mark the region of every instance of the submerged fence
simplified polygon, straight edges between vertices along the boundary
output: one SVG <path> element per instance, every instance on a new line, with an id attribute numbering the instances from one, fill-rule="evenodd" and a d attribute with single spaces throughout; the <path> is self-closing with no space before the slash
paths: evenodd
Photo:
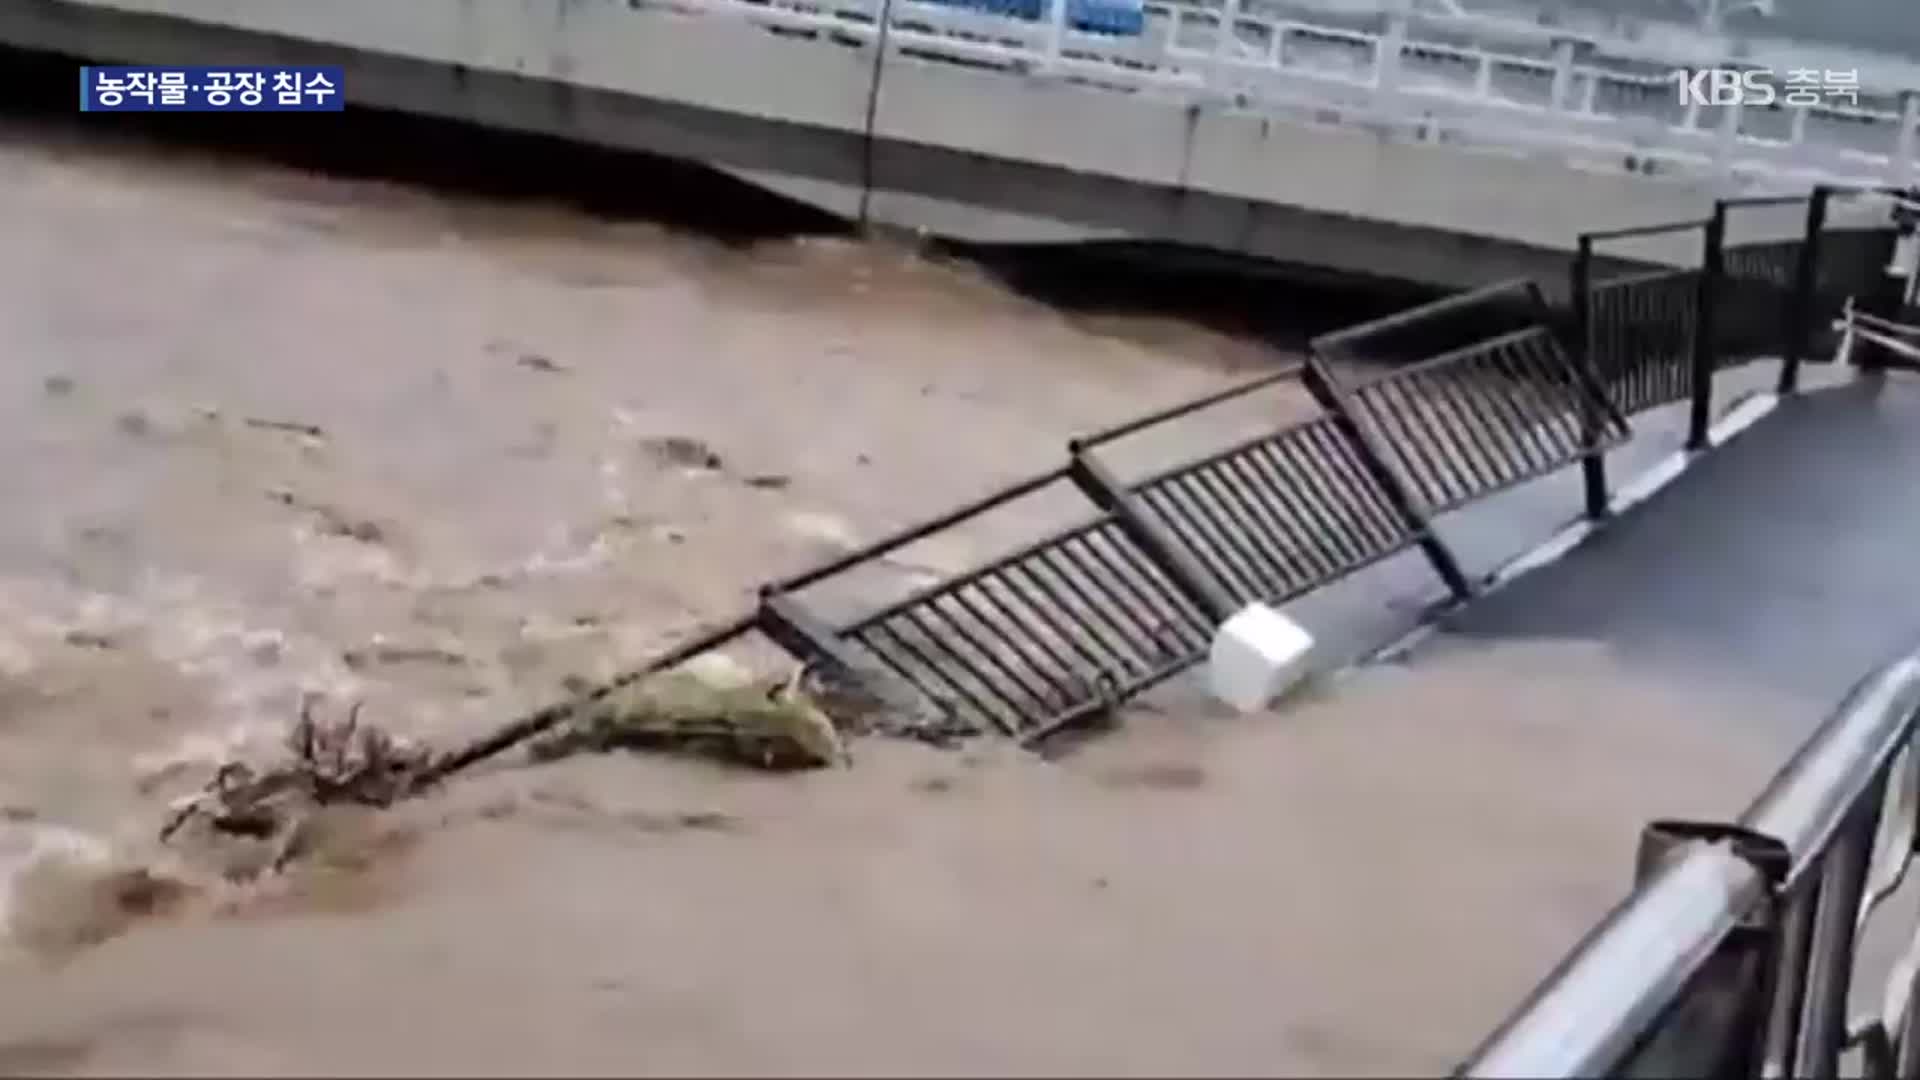
<path id="1" fill-rule="evenodd" d="M 1892 224 L 1835 229 L 1830 209 L 1844 194 L 1822 188 L 1800 199 L 1724 201 L 1704 220 L 1582 236 L 1572 263 L 1570 308 L 1551 310 L 1536 285 L 1519 280 L 1473 291 L 1314 339 L 1306 361 L 1070 442 L 1062 463 L 805 572 L 763 586 L 756 609 L 697 643 L 708 650 L 754 632 L 831 680 L 884 702 L 898 732 L 932 738 L 993 732 L 1030 743 L 1107 712 L 1204 658 L 1216 625 L 1252 600 L 1280 605 L 1404 551 L 1418 550 L 1455 601 L 1477 589 L 1433 527 L 1436 516 L 1580 462 L 1588 515 L 1608 513 L 1607 451 L 1628 437 L 1631 415 L 1684 400 L 1691 404 L 1690 446 L 1705 445 L 1715 369 L 1754 356 L 1779 357 L 1781 389 L 1790 390 L 1847 296 L 1872 294 L 1894 242 Z M 1040 505 L 1053 524 L 968 569 L 885 588 L 841 588 L 919 544 L 970 532 L 985 517 Z M 1198 425 L 1212 445 L 1177 462 L 1128 475 L 1120 445 L 1182 423 Z M 1763 210 L 1797 221 L 1797 230 L 1749 238 L 1742 215 Z M 1214 438 L 1232 410 L 1254 410 L 1252 429 Z M 687 659 L 684 647 L 645 668 L 649 672 Z"/>

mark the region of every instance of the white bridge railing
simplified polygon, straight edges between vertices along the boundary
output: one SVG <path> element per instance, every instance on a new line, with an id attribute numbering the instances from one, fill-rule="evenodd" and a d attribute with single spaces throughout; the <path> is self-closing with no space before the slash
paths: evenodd
<path id="1" fill-rule="evenodd" d="M 627 0 L 633 6 L 750 18 L 776 32 L 863 46 L 872 43 L 884 12 L 889 53 L 1085 83 L 1117 91 L 1168 96 L 1310 122 L 1362 126 L 1421 141 L 1565 154 L 1581 167 L 1711 177 L 1734 189 L 1799 189 L 1815 183 L 1906 186 L 1913 181 L 1920 90 L 1862 84 L 1856 100 L 1801 106 L 1683 105 L 1671 59 L 1607 49 L 1539 27 L 1472 16 L 1421 12 L 1339 19 L 1323 12 L 1298 17 L 1255 0 L 1147 0 L 1145 32 L 1125 37 L 1080 31 L 1068 22 L 1068 0 L 1051 0 L 1039 20 L 1000 15 L 919 0 Z M 1335 25 L 1340 21 L 1376 24 L 1380 29 Z"/>

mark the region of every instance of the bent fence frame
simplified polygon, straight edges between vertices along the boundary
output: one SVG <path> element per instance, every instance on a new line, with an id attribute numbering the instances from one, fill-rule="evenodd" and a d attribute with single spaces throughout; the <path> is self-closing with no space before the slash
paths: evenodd
<path id="1" fill-rule="evenodd" d="M 1754 280 L 1790 298 L 1778 324 L 1727 321 L 1741 350 L 1781 357 L 1780 389 L 1793 390 L 1814 329 L 1858 293 L 1871 313 L 1893 313 L 1873 284 L 1893 246 L 1892 226 L 1857 234 L 1862 243 L 1835 244 L 1825 225 L 1834 190 L 1820 187 L 1807 196 L 1801 236 L 1752 251 L 1725 244 L 1729 210 L 1785 200 L 1723 200 L 1704 221 L 1581 235 L 1572 264 L 1571 317 L 1550 310 L 1533 282 L 1513 281 L 1471 291 L 1315 339 L 1306 361 L 1069 442 L 1065 462 L 801 573 L 762 585 L 754 609 L 678 645 L 585 696 L 588 702 L 755 634 L 829 681 L 881 702 L 893 732 L 937 739 L 992 731 L 1030 744 L 1106 713 L 1204 658 L 1213 628 L 1251 600 L 1281 605 L 1408 549 L 1419 548 L 1454 603 L 1477 591 L 1432 523 L 1436 516 L 1577 462 L 1583 466 L 1587 515 L 1608 513 L 1605 453 L 1628 437 L 1631 414 L 1683 399 L 1690 400 L 1690 448 L 1703 448 L 1723 341 L 1717 316 L 1747 299 L 1727 283 Z M 810 587 L 886 559 L 892 552 L 1058 485 L 1076 492 L 1086 511 L 1079 520 L 1003 555 L 847 617 L 822 617 L 802 594 Z M 1129 482 L 1117 476 L 1101 450 L 1119 439 L 1284 385 L 1305 392 L 1318 414 L 1276 423 L 1255 436 Z M 1695 230 L 1701 239 L 1699 268 L 1638 270 L 1599 277 L 1598 244 Z M 581 699 L 538 710 L 435 768 L 442 774 L 500 752 L 566 719 Z"/>
<path id="2" fill-rule="evenodd" d="M 1454 603 L 1477 590 L 1432 524 L 1437 515 L 1580 462 L 1588 516 L 1607 514 L 1606 452 L 1628 437 L 1633 413 L 1689 400 L 1692 448 L 1704 447 L 1722 346 L 1781 357 L 1780 388 L 1791 391 L 1813 335 L 1850 294 L 1867 292 L 1892 245 L 1892 228 L 1866 232 L 1862 243 L 1838 244 L 1826 224 L 1834 188 L 1787 200 L 1724 200 L 1705 220 L 1581 235 L 1572 262 L 1571 311 L 1552 311 L 1534 283 L 1516 280 L 1474 290 L 1314 339 L 1305 361 L 1068 442 L 1064 462 L 800 573 L 763 584 L 752 610 L 656 657 L 595 694 L 602 695 L 754 634 L 831 680 L 876 698 L 902 719 L 898 732 L 936 739 L 992 731 L 1030 744 L 1105 713 L 1205 658 L 1213 628 L 1249 601 L 1283 604 L 1406 550 L 1419 549 Z M 1066 489 L 1085 507 L 1080 519 L 995 558 L 846 616 L 825 617 L 808 599 L 809 590 L 1044 491 Z M 1291 393 L 1313 403 L 1314 415 L 1275 422 L 1256 435 L 1131 480 L 1119 478 L 1103 451 L 1118 440 L 1264 392 Z M 1728 214 L 1747 205 L 1803 203 L 1801 235 L 1756 248 L 1727 244 Z M 1602 245 L 1660 235 L 1699 243 L 1698 266 L 1650 268 L 1602 258 Z M 559 722 L 578 701 L 543 709 L 462 757 L 465 765 Z M 1788 299 L 1782 319 L 1741 322 L 1739 282 L 1758 282 Z"/>

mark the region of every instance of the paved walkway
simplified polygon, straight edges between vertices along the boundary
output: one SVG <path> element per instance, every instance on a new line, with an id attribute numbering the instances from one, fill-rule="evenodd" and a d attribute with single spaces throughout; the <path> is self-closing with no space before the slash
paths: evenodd
<path id="1" fill-rule="evenodd" d="M 1894 375 L 1883 382 L 1853 383 L 1784 401 L 1775 413 L 1697 463 L 1680 478 L 1552 566 L 1525 576 L 1447 620 L 1446 636 L 1501 640 L 1575 639 L 1601 643 L 1624 663 L 1672 678 L 1738 680 L 1754 687 L 1830 704 L 1878 662 L 1920 637 L 1920 381 Z M 1817 710 L 1805 717 L 1809 727 L 1823 715 Z"/>

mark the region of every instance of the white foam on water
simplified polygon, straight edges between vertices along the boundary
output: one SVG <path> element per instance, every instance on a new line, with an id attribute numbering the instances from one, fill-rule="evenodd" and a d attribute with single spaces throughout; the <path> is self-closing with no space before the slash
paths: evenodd
<path id="1" fill-rule="evenodd" d="M 77 872 L 85 874 L 106 872 L 114 860 L 111 845 L 103 838 L 63 826 L 30 823 L 0 825 L 0 947 L 14 946 L 20 920 L 24 913 L 22 900 L 38 876 Z"/>

